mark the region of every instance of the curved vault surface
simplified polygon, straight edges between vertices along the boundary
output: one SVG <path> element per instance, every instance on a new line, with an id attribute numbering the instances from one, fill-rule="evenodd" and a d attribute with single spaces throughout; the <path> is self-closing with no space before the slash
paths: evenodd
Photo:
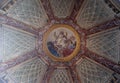
<path id="1" fill-rule="evenodd" d="M 120 24 L 120 5 L 119 7 L 120 1 L 118 0 L 61 0 L 1 0 L 0 3 L 0 83 L 113 83 L 119 83 L 120 81 Z M 77 50 L 74 54 L 72 52 L 68 55 L 73 57 L 71 58 L 61 57 L 63 58 L 56 57 L 53 58 L 53 53 L 50 57 L 49 54 L 45 52 L 43 43 L 49 40 L 48 39 L 44 40 L 45 33 L 48 32 L 50 33 L 49 28 L 50 29 L 55 25 L 66 25 L 72 27 L 70 28 L 63 29 L 63 31 L 67 31 L 74 35 L 74 36 L 80 40 L 79 42 L 76 38 L 77 43 L 81 43 L 76 46 Z M 71 35 L 65 36 L 66 33 L 63 33 L 65 39 L 69 39 Z M 62 43 L 57 42 L 57 44 L 62 45 L 66 43 Z M 55 35 L 59 38 L 58 34 Z M 62 30 L 57 30 L 60 31 Z"/>

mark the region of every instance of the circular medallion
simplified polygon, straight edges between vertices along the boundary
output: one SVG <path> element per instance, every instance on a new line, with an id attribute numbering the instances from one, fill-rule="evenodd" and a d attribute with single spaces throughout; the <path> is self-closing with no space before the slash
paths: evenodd
<path id="1" fill-rule="evenodd" d="M 80 49 L 80 38 L 78 34 L 73 28 L 74 27 L 72 27 L 68 25 L 61 24 L 57 24 L 55 25 L 54 25 L 48 29 L 48 31 L 44 34 L 43 41 L 43 48 L 45 52 L 52 60 L 57 61 L 67 61 L 71 60 L 75 55 L 76 57 L 76 55 Z"/>

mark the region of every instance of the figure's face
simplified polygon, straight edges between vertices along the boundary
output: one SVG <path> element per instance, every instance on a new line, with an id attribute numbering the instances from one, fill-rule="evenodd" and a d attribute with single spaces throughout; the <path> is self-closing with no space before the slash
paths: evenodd
<path id="1" fill-rule="evenodd" d="M 62 38 L 63 36 L 63 34 L 60 34 L 59 37 Z"/>

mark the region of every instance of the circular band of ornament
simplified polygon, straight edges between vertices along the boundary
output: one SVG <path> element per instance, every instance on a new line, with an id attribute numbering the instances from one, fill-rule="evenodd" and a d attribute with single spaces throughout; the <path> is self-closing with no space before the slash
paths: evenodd
<path id="1" fill-rule="evenodd" d="M 69 25 L 61 24 L 55 24 L 49 28 L 47 32 L 46 31 L 43 37 L 43 49 L 47 56 L 48 55 L 52 60 L 57 61 L 65 62 L 63 61 L 69 61 L 74 57 L 76 56 L 80 49 L 80 37 L 79 35 L 73 27 Z"/>

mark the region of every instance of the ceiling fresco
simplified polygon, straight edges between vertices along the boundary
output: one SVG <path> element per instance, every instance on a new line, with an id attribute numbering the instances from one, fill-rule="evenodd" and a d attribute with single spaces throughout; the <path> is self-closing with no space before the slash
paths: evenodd
<path id="1" fill-rule="evenodd" d="M 51 76 L 52 76 L 50 79 L 50 83 L 68 83 L 72 82 L 69 71 L 65 68 L 56 68 L 58 69 L 54 70 Z"/>
<path id="2" fill-rule="evenodd" d="M 110 59 L 116 62 L 117 64 L 119 60 L 120 61 L 119 51 L 119 47 L 120 41 L 119 42 L 120 32 L 119 27 L 116 27 L 116 28 L 101 32 L 102 33 L 99 33 L 88 36 L 87 43 L 87 45 L 88 49 L 89 49 L 94 52 Z"/>
<path id="3" fill-rule="evenodd" d="M 4 77 L 5 75 L 4 79 L 5 79 L 9 82 L 5 82 L 8 83 L 10 82 L 11 83 L 39 83 L 43 78 L 45 72 L 47 68 L 47 64 L 46 66 L 43 61 L 37 57 L 34 58 L 29 60 L 17 66 L 10 69 L 5 72 L 4 73 Z"/>
<path id="4" fill-rule="evenodd" d="M 0 0 L 0 83 L 120 83 L 120 0 Z"/>
<path id="5" fill-rule="evenodd" d="M 88 59 L 84 59 L 80 61 L 77 65 L 77 70 L 79 75 L 81 79 L 81 82 L 84 83 L 89 83 L 87 82 L 94 83 L 107 83 L 107 82 L 111 76 L 112 74 L 112 72 L 108 70 L 107 69 L 102 67 L 99 65 Z"/>
<path id="6" fill-rule="evenodd" d="M 53 11 L 55 16 L 60 18 L 64 18 L 70 15 L 70 13 L 72 10 L 70 9 L 73 9 L 74 1 L 75 0 L 68 1 L 70 0 L 50 0 L 50 5 L 51 3 L 52 9 Z"/>
<path id="7" fill-rule="evenodd" d="M 0 42 L 1 40 L 0 47 L 1 45 L 0 52 L 1 50 L 0 57 L 0 61 L 2 62 L 6 62 L 6 61 L 19 56 L 25 54 L 26 52 L 30 52 L 30 51 L 35 49 L 35 45 L 36 39 L 33 34 L 31 34 L 24 32 L 20 30 L 15 29 L 6 25 L 1 25 L 0 30 Z"/>
<path id="8" fill-rule="evenodd" d="M 72 27 L 68 25 L 57 24 L 52 26 L 51 27 L 44 35 L 43 40 L 43 50 L 49 55 L 50 55 L 51 58 L 56 61 L 69 61 L 79 52 L 80 48 L 80 38 L 78 34 Z"/>
<path id="9" fill-rule="evenodd" d="M 110 20 L 112 20 L 113 19 L 115 14 L 114 13 L 104 2 L 104 0 L 88 0 L 90 1 L 85 1 L 87 2 L 83 3 L 85 5 L 82 6 L 76 19 L 77 19 L 77 22 L 80 26 L 82 28 L 88 29 L 92 27 L 107 21 Z"/>
<path id="10" fill-rule="evenodd" d="M 13 6 L 8 9 L 10 10 L 7 10 L 7 12 L 9 16 L 21 21 L 26 23 L 27 24 L 28 24 L 35 27 L 36 28 L 40 28 L 44 26 L 45 26 L 46 22 L 47 24 L 48 18 L 42 6 L 41 1 L 37 0 L 22 0 L 24 1 L 18 0 Z"/>

